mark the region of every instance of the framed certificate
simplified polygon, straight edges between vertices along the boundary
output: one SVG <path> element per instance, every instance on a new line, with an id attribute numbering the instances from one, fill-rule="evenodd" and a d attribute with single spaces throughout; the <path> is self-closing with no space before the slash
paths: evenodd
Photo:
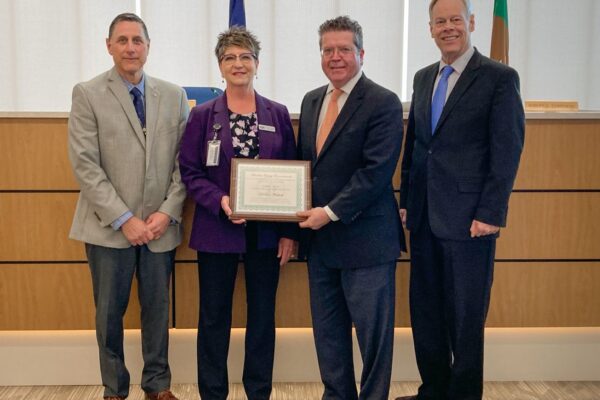
<path id="1" fill-rule="evenodd" d="M 311 186 L 310 161 L 274 160 L 232 158 L 230 205 L 233 213 L 229 218 L 268 221 L 299 221 L 303 219 L 296 216 L 296 212 L 311 209 Z"/>

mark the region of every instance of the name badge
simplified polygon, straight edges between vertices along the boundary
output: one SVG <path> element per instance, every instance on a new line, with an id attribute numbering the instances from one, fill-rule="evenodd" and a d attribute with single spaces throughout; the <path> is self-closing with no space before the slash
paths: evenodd
<path id="1" fill-rule="evenodd" d="M 212 140 L 208 142 L 208 143 L 206 166 L 218 166 L 219 164 L 220 146 L 221 141 L 219 140 Z"/>
<path id="2" fill-rule="evenodd" d="M 274 126 L 259 124 L 258 126 L 259 130 L 270 132 L 276 132 L 276 130 Z"/>

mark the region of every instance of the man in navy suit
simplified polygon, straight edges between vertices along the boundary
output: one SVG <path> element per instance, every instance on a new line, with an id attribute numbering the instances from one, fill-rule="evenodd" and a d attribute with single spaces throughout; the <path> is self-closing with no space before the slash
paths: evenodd
<path id="1" fill-rule="evenodd" d="M 300 251 L 307 254 L 313 326 L 320 371 L 325 388 L 323 399 L 353 400 L 357 398 L 375 400 L 388 398 L 391 371 L 395 294 L 395 260 L 405 246 L 397 202 L 392 187 L 392 178 L 399 156 L 403 134 L 402 106 L 396 94 L 370 81 L 361 71 L 363 60 L 362 31 L 359 24 L 347 17 L 339 17 L 322 23 L 319 30 L 322 68 L 330 83 L 307 93 L 302 102 L 298 138 L 299 158 L 312 162 L 312 209 L 298 214 L 307 219 L 299 225 L 305 230 Z M 352 328 L 354 324 L 363 363 L 360 395 L 357 394 L 352 351 Z"/>
<path id="2" fill-rule="evenodd" d="M 505 226 L 509 198 L 517 171 L 524 140 L 524 114 L 519 91 L 519 77 L 515 70 L 483 56 L 471 46 L 470 35 L 475 28 L 469 0 L 432 0 L 429 8 L 431 34 L 441 52 L 441 60 L 417 72 L 414 79 L 412 100 L 403 160 L 400 207 L 402 220 L 410 231 L 411 270 L 410 283 L 410 310 L 417 362 L 422 380 L 418 395 L 398 398 L 423 400 L 436 399 L 481 399 L 483 391 L 483 357 L 484 327 L 491 291 L 496 240 L 500 227 Z"/>

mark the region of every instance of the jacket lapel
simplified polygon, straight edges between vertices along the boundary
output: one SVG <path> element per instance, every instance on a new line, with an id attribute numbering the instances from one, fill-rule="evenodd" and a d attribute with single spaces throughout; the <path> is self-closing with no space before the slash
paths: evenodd
<path id="1" fill-rule="evenodd" d="M 318 123 L 320 111 L 327 91 L 327 86 L 324 86 L 318 93 L 317 95 L 313 97 L 310 101 L 310 109 L 306 110 L 307 115 L 311 115 L 314 117 L 310 122 L 310 126 L 308 127 L 307 136 L 306 135 L 311 152 L 312 160 L 313 167 L 317 160 L 316 143 L 316 139 L 318 132 Z"/>
<path id="2" fill-rule="evenodd" d="M 133 102 L 125 84 L 123 83 L 122 79 L 115 69 L 114 67 L 109 74 L 108 83 L 108 87 L 122 107 L 126 115 L 130 122 L 131 126 L 143 148 L 146 148 L 146 140 L 141 125 L 134 108 Z"/>
<path id="3" fill-rule="evenodd" d="M 481 60 L 480 55 L 477 50 L 475 50 L 465 69 L 459 78 L 456 84 L 444 106 L 443 110 L 438 123 L 438 128 L 443 125 L 444 122 L 454 107 L 459 101 L 477 77 Z"/>
<path id="4" fill-rule="evenodd" d="M 151 150 L 146 152 L 146 164 L 148 167 L 150 160 L 150 155 L 153 148 L 159 114 L 160 93 L 153 79 L 147 75 L 145 77 L 145 91 L 146 123 L 146 148 Z"/>
<path id="5" fill-rule="evenodd" d="M 271 158 L 273 151 L 273 135 L 279 135 L 283 133 L 276 131 L 277 127 L 274 124 L 270 105 L 266 100 L 266 99 L 255 92 L 256 105 L 258 130 L 259 148 L 259 157 L 262 159 L 267 159 Z M 272 127 L 275 131 L 268 131 L 260 128 L 263 127 Z"/>
<path id="6" fill-rule="evenodd" d="M 227 162 L 231 165 L 231 160 L 234 156 L 234 153 L 232 141 L 232 136 L 229 121 L 229 113 L 227 105 L 226 93 L 225 93 L 216 100 L 213 110 L 214 114 L 213 121 L 213 126 L 210 127 L 211 131 L 207 139 L 208 140 L 213 140 L 214 131 L 213 127 L 218 123 L 221 127 L 217 133 L 217 137 L 221 142 L 221 148 Z"/>
<path id="7" fill-rule="evenodd" d="M 426 104 L 426 110 L 425 110 L 427 125 L 429 128 L 426 137 L 427 141 L 431 140 L 433 131 L 433 127 L 431 125 L 431 111 L 433 91 L 435 83 L 439 70 L 439 63 L 432 66 L 427 72 L 426 80 L 427 84 L 425 89 L 424 96 L 427 99 Z"/>
<path id="8" fill-rule="evenodd" d="M 364 96 L 364 87 L 366 78 L 363 74 L 349 95 L 332 128 L 332 129 L 324 143 L 320 153 L 319 154 L 317 161 L 326 154 L 329 148 L 336 139 L 341 133 L 344 127 L 353 116 L 358 108 L 362 103 Z"/>

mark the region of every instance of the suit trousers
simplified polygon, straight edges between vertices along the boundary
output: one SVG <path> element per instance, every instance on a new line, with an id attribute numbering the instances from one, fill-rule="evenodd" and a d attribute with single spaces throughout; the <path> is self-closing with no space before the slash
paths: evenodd
<path id="1" fill-rule="evenodd" d="M 141 308 L 141 325 L 142 351 L 144 362 L 141 385 L 144 391 L 150 393 L 158 392 L 170 388 L 171 374 L 168 362 L 169 295 L 170 279 L 174 264 L 175 250 L 157 253 L 151 252 L 146 245 L 119 249 L 86 244 L 86 251 L 91 272 L 96 310 L 96 330 L 99 352 L 102 381 L 105 388 L 104 396 L 127 396 L 129 392 L 130 376 L 125 364 L 123 349 L 123 318 L 128 305 L 133 277 L 136 276 L 138 284 L 138 297 Z"/>
<path id="2" fill-rule="evenodd" d="M 492 236 L 460 241 L 440 239 L 434 235 L 428 221 L 428 216 L 424 214 L 421 225 L 410 235 L 411 261 L 410 286 L 410 305 L 411 319 L 417 363 L 422 380 L 418 396 L 418 400 L 473 400 L 482 398 L 483 387 L 484 328 L 489 305 L 493 276 L 493 267 L 496 239 Z"/>
<path id="3" fill-rule="evenodd" d="M 395 297 L 395 277 L 396 265 L 395 260 L 379 265 L 355 269 L 329 268 L 322 264 L 316 251 L 310 251 L 308 259 L 308 265 L 311 307 L 314 337 L 321 376 L 325 388 L 322 400 L 388 400 L 390 384 L 393 346 Z M 360 387 L 360 394 L 357 394 L 353 360 L 352 327 L 354 323 L 363 365 Z"/>
<path id="4" fill-rule="evenodd" d="M 227 362 L 232 321 L 232 311 L 233 295 L 240 255 L 229 253 L 222 254 L 198 252 L 200 295 L 200 305 L 197 346 L 198 380 L 199 391 L 202 400 L 226 400 L 228 393 L 228 377 Z M 242 381 L 249 400 L 268 400 L 271 393 L 275 343 L 275 306 L 280 267 L 276 249 L 257 249 L 257 223 L 249 222 L 246 229 L 246 252 L 243 256 L 246 287 L 247 321 L 245 340 L 245 355 Z"/>

